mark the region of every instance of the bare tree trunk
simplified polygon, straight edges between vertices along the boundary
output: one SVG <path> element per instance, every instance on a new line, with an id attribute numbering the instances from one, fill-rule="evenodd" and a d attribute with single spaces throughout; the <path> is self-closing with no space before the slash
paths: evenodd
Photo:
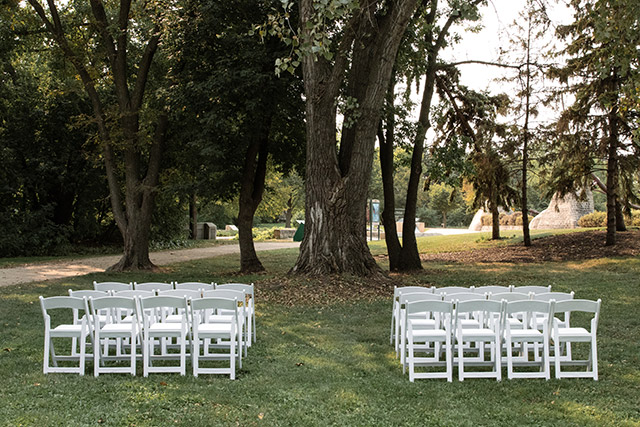
<path id="1" fill-rule="evenodd" d="M 492 190 L 492 197 L 489 205 L 492 216 L 492 240 L 500 240 L 500 233 L 499 212 L 497 200 L 497 189 L 494 187 Z"/>
<path id="2" fill-rule="evenodd" d="M 287 202 L 287 208 L 285 211 L 285 228 L 291 228 L 292 215 L 293 211 L 293 195 L 290 195 L 290 196 Z"/>
<path id="3" fill-rule="evenodd" d="M 525 123 L 524 121 L 522 172 L 522 182 L 521 193 L 522 197 L 521 204 L 523 226 L 523 242 L 526 247 L 531 247 L 531 240 L 529 227 L 528 212 L 527 187 L 527 176 L 529 156 L 528 149 L 530 133 L 529 132 L 530 105 L 531 87 L 531 71 L 530 67 L 531 39 L 531 15 L 529 15 L 529 20 L 527 30 L 527 43 L 526 72 L 526 85 L 525 89 L 526 93 L 525 102 Z"/>
<path id="4" fill-rule="evenodd" d="M 621 202 L 618 198 L 616 201 L 615 211 L 616 219 L 616 231 L 622 232 L 627 231 L 625 223 L 624 214 L 623 215 L 622 204 Z"/>

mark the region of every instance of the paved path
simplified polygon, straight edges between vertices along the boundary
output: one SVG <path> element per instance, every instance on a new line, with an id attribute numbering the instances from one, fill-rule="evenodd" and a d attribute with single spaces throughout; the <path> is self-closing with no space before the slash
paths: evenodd
<path id="1" fill-rule="evenodd" d="M 97 272 L 101 272 L 118 261 L 122 256 L 106 256 L 31 264 L 18 267 L 6 268 L 0 268 L 0 286 L 6 286 L 29 282 L 77 276 Z M 151 261 L 157 265 L 164 265 L 184 261 L 207 258 L 223 255 L 239 253 L 239 245 L 235 244 L 223 245 L 205 248 L 197 248 L 156 252 L 150 254 Z M 255 242 L 256 251 L 261 251 L 299 247 L 300 242 Z"/>

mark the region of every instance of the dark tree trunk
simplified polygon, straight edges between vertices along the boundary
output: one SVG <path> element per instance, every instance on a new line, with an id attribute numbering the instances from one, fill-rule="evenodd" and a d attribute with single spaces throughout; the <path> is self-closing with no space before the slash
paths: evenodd
<path id="1" fill-rule="evenodd" d="M 621 202 L 618 198 L 616 201 L 615 209 L 616 219 L 616 231 L 622 232 L 627 231 Z"/>
<path id="2" fill-rule="evenodd" d="M 527 178 L 529 154 L 528 152 L 529 138 L 530 137 L 529 130 L 530 106 L 531 84 L 530 54 L 531 50 L 531 16 L 529 15 L 527 42 L 526 70 L 525 105 L 525 120 L 524 124 L 522 170 L 521 204 L 523 227 L 523 242 L 526 247 L 531 247 L 531 240 L 529 227 L 528 212 L 527 187 Z"/>
<path id="3" fill-rule="evenodd" d="M 378 4 L 373 1 L 363 2 L 343 30 L 343 35 L 333 65 L 325 59 L 306 56 L 303 61 L 307 115 L 307 148 L 305 234 L 298 259 L 291 272 L 318 275 L 347 273 L 359 276 L 380 275 L 381 271 L 370 253 L 366 240 L 365 208 L 376 134 L 385 93 L 388 87 L 399 44 L 416 4 L 416 0 L 401 0 L 390 4 L 384 15 L 376 16 Z M 358 102 L 358 116 L 354 126 L 344 126 L 338 154 L 336 144 L 336 101 L 350 57 L 351 63 L 346 93 Z M 303 31 L 309 31 L 305 24 L 313 19 L 314 9 L 312 0 L 300 1 L 300 12 Z M 353 45 L 352 56 L 347 55 Z"/>
<path id="4" fill-rule="evenodd" d="M 496 189 L 494 187 L 492 199 L 489 205 L 492 216 L 492 240 L 500 240 L 500 232 L 499 213 L 497 201 L 495 198 Z"/>
<path id="5" fill-rule="evenodd" d="M 608 115 L 609 124 L 608 147 L 607 174 L 606 186 L 607 188 L 607 217 L 606 246 L 616 245 L 616 202 L 618 198 L 618 184 L 617 180 L 618 166 L 618 128 L 617 105 L 614 105 Z"/>
<path id="6" fill-rule="evenodd" d="M 256 253 L 252 233 L 254 214 L 262 199 L 264 190 L 268 152 L 268 143 L 271 118 L 266 118 L 262 130 L 262 134 L 255 137 L 248 147 L 244 163 L 239 200 L 238 229 L 241 264 L 241 273 L 258 272 L 265 270 Z"/>
<path id="7" fill-rule="evenodd" d="M 393 161 L 394 143 L 394 115 L 392 111 L 388 116 L 386 122 L 386 134 L 380 126 L 378 133 L 378 139 L 380 146 L 380 153 L 379 151 L 382 178 L 384 199 L 382 214 L 382 220 L 385 232 L 385 239 L 389 260 L 389 267 L 390 271 L 398 271 L 400 262 L 401 251 L 401 247 L 397 232 L 395 214 L 395 197 L 393 173 L 394 171 Z M 390 95 L 388 101 L 393 102 L 393 83 L 389 90 Z"/>
<path id="8" fill-rule="evenodd" d="M 285 228 L 291 228 L 292 217 L 293 211 L 293 196 L 290 196 L 287 202 L 287 208 L 285 211 Z"/>
<path id="9" fill-rule="evenodd" d="M 197 238 L 198 211 L 197 208 L 197 200 L 196 193 L 194 192 L 189 195 L 189 208 L 190 230 L 190 239 L 196 240 Z"/>

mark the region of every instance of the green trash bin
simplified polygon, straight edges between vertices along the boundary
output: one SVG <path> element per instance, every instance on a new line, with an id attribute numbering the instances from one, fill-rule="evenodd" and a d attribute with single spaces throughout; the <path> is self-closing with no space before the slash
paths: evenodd
<path id="1" fill-rule="evenodd" d="M 303 240 L 304 234 L 304 223 L 300 223 L 294 235 L 293 240 L 295 242 L 300 242 Z"/>

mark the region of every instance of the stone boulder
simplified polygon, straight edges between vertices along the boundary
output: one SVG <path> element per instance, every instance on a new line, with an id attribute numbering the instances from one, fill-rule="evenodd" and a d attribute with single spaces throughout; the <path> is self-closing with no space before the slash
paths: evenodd
<path id="1" fill-rule="evenodd" d="M 548 208 L 543 211 L 532 220 L 530 224 L 530 229 L 559 229 L 578 228 L 578 219 L 581 217 L 594 211 L 594 206 L 593 195 L 590 189 L 583 189 L 584 194 L 569 193 L 561 198 L 557 192 L 553 197 Z"/>

